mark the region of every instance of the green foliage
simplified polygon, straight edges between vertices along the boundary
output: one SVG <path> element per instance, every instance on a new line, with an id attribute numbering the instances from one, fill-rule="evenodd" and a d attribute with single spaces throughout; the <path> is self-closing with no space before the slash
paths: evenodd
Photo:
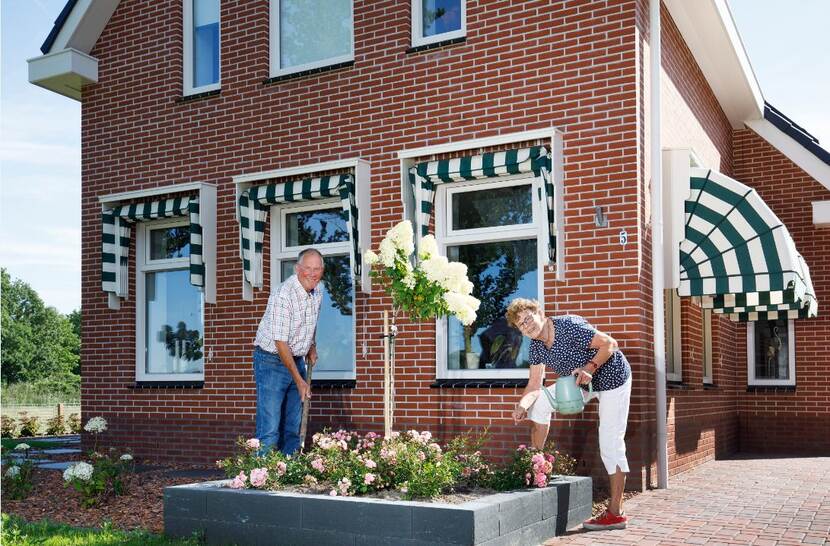
<path id="1" fill-rule="evenodd" d="M 67 418 L 67 425 L 69 429 L 70 433 L 77 434 L 81 432 L 81 420 L 79 414 L 75 413 L 71 413 Z"/>
<path id="2" fill-rule="evenodd" d="M 80 493 L 81 497 L 80 502 L 83 507 L 94 507 L 110 496 L 119 496 L 125 494 L 125 485 L 123 479 L 124 474 L 134 469 L 132 458 L 125 460 L 121 459 L 118 452 L 111 448 L 107 453 L 91 452 L 90 455 L 92 471 L 89 475 L 74 471 L 72 466 L 64 472 L 65 488 L 70 486 Z"/>
<path id="3" fill-rule="evenodd" d="M 67 428 L 63 415 L 55 415 L 55 416 L 47 420 L 47 424 L 46 433 L 48 435 L 55 436 L 64 434 L 66 432 Z"/>
<path id="4" fill-rule="evenodd" d="M 3 467 L 2 489 L 4 498 L 16 500 L 21 500 L 26 498 L 33 487 L 34 463 L 27 458 L 21 462 L 4 462 Z"/>
<path id="5" fill-rule="evenodd" d="M 75 528 L 65 525 L 50 522 L 46 520 L 35 523 L 28 523 L 20 517 L 2 514 L 2 535 L 0 541 L 5 546 L 32 546 L 46 544 L 50 546 L 109 546 L 117 544 L 124 546 L 198 546 L 201 542 L 197 536 L 187 539 L 170 539 L 164 536 L 143 531 L 121 531 L 116 529 L 109 523 L 102 524 L 100 529 Z"/>
<path id="6" fill-rule="evenodd" d="M 21 280 L 13 280 L 3 268 L 0 273 L 2 277 L 0 330 L 2 328 L 2 380 L 7 383 L 36 380 L 54 376 L 79 375 L 80 339 L 75 330 L 72 321 L 51 307 L 47 307 L 34 289 Z"/>
<path id="7" fill-rule="evenodd" d="M 2 397 L 4 405 L 56 405 L 60 403 L 74 405 L 79 404 L 80 396 L 80 376 L 71 374 L 63 374 L 28 382 L 21 382 L 2 386 Z"/>
<path id="8" fill-rule="evenodd" d="M 64 446 L 65 444 L 61 442 L 47 440 L 15 439 L 2 439 L 2 448 L 4 452 L 8 450 L 13 450 L 15 446 L 21 443 L 25 443 L 34 449 L 45 449 L 58 448 Z"/>
<path id="9" fill-rule="evenodd" d="M 577 461 L 571 457 L 554 449 L 554 441 L 548 441 L 544 450 L 536 450 L 522 445 L 513 453 L 507 465 L 497 469 L 489 474 L 483 481 L 489 487 L 498 491 L 504 491 L 532 487 L 544 487 L 554 475 L 572 475 Z"/>
<path id="10" fill-rule="evenodd" d="M 25 437 L 34 436 L 38 435 L 40 428 L 39 418 L 36 416 L 29 416 L 27 412 L 20 412 L 19 416 L 20 428 L 19 435 Z"/>
<path id="11" fill-rule="evenodd" d="M 0 435 L 4 438 L 15 438 L 17 435 L 17 423 L 15 419 L 11 417 L 3 414 L 0 418 Z"/>

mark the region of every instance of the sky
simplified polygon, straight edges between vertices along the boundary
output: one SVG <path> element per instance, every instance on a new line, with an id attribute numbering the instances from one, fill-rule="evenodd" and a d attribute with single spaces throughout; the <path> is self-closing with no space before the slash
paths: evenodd
<path id="1" fill-rule="evenodd" d="M 12 276 L 30 284 L 46 302 L 65 314 L 80 307 L 80 103 L 28 83 L 26 59 L 40 55 L 39 49 L 66 0 L 0 0 L 0 263 Z M 729 0 L 730 9 L 765 99 L 820 140 L 825 149 L 830 150 L 830 35 L 826 27 L 830 17 L 830 0 Z"/>

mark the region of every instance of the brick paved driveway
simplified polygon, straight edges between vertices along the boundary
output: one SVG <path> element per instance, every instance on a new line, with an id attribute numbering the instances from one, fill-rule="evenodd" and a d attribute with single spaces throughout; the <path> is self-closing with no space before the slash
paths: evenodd
<path id="1" fill-rule="evenodd" d="M 596 532 L 573 531 L 568 535 L 548 540 L 546 546 L 601 544 L 606 545 L 679 545 L 683 544 L 762 545 L 830 544 L 830 457 L 816 458 L 753 458 L 742 456 L 734 459 L 708 462 L 693 470 L 669 480 L 670 489 L 647 491 L 626 502 L 625 509 L 631 520 L 626 530 Z"/>

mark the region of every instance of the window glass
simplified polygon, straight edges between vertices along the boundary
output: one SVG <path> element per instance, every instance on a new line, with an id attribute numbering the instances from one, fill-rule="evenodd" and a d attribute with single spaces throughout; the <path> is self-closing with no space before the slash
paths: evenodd
<path id="1" fill-rule="evenodd" d="M 789 356 L 789 331 L 787 318 L 769 321 L 756 321 L 754 330 L 755 358 L 755 379 L 766 379 L 785 380 L 790 379 Z"/>
<path id="2" fill-rule="evenodd" d="M 513 186 L 474 191 L 453 192 L 451 204 L 452 210 L 452 230 L 460 230 L 511 225 L 528 224 L 533 223 L 532 206 L 532 187 L 529 183 L 525 185 Z"/>
<path id="3" fill-rule="evenodd" d="M 509 326 L 504 317 L 508 303 L 515 297 L 537 299 L 538 273 L 536 239 L 510 241 L 474 243 L 447 247 L 448 260 L 465 263 L 468 267 L 468 277 L 474 285 L 473 296 L 481 301 L 476 321 L 466 328 L 454 317 L 448 318 L 447 366 L 449 370 L 487 368 L 528 368 L 528 351 L 530 340 L 522 336 L 518 330 Z"/>
<path id="4" fill-rule="evenodd" d="M 198 87 L 219 83 L 219 22 L 220 4 L 219 0 L 193 0 L 193 87 Z"/>
<path id="5" fill-rule="evenodd" d="M 286 214 L 286 246 L 290 247 L 349 241 L 347 214 L 342 208 L 310 210 Z"/>
<path id="6" fill-rule="evenodd" d="M 190 283 L 189 269 L 154 271 L 145 273 L 145 349 L 146 353 L 145 366 L 145 374 L 203 373 L 203 338 L 202 293 Z"/>
<path id="7" fill-rule="evenodd" d="M 280 68 L 285 68 L 304 65 L 352 54 L 352 9 L 351 0 L 327 0 L 323 5 L 317 0 L 277 0 L 279 7 L 279 34 Z"/>
<path id="8" fill-rule="evenodd" d="M 461 29 L 461 18 L 462 4 L 463 0 L 422 0 L 422 36 L 425 37 L 456 31 Z"/>
<path id="9" fill-rule="evenodd" d="M 318 288 L 322 288 L 322 300 L 316 339 L 317 343 L 318 361 L 314 371 L 324 371 L 347 372 L 352 371 L 354 354 L 353 313 L 353 291 L 350 268 L 350 259 L 348 255 L 324 256 L 325 271 Z M 287 280 L 294 272 L 295 260 L 282 260 L 281 265 L 281 282 Z"/>
<path id="10" fill-rule="evenodd" d="M 190 257 L 190 232 L 189 227 L 185 226 L 176 227 L 150 230 L 150 253 L 149 260 L 155 260 Z"/>

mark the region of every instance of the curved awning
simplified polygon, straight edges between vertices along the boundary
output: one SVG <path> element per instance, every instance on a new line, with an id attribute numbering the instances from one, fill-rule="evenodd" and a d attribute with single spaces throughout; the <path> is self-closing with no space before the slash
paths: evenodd
<path id="1" fill-rule="evenodd" d="M 685 238 L 680 245 L 680 283 L 678 291 L 681 296 L 701 296 L 703 307 L 729 315 L 732 320 L 757 320 L 783 318 L 803 318 L 816 316 L 817 304 L 808 268 L 786 227 L 753 189 L 731 178 L 710 170 L 692 168 L 690 175 L 690 193 L 685 202 Z"/>

